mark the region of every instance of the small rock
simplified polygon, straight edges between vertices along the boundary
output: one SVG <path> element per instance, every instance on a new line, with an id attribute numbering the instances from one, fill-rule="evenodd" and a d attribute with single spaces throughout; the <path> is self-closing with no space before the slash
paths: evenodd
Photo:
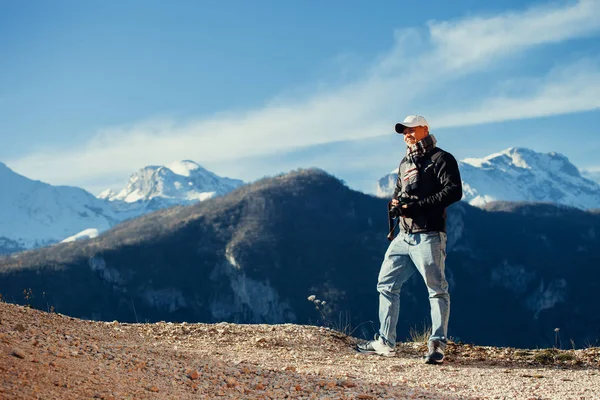
<path id="1" fill-rule="evenodd" d="M 337 382 L 337 386 L 341 386 L 349 388 L 356 387 L 356 384 L 353 382 L 349 380 L 340 380 L 338 381 Z"/>
<path id="2" fill-rule="evenodd" d="M 402 371 L 404 368 L 400 365 L 393 365 L 391 366 L 390 366 L 386 369 L 390 372 L 395 372 Z"/>
<path id="3" fill-rule="evenodd" d="M 23 325 L 19 323 L 20 324 L 18 324 L 13 328 L 16 330 L 22 333 L 26 331 L 26 329 Z"/>
<path id="4" fill-rule="evenodd" d="M 155 393 L 159 391 L 159 390 L 156 386 L 152 386 L 148 388 L 149 391 L 154 392 L 155 392 Z"/>
<path id="5" fill-rule="evenodd" d="M 187 377 L 192 380 L 194 380 L 198 379 L 200 375 L 197 370 L 193 369 L 188 369 L 186 372 Z"/>
<path id="6" fill-rule="evenodd" d="M 296 372 L 296 367 L 292 366 L 288 366 L 283 370 L 291 372 Z"/>
<path id="7" fill-rule="evenodd" d="M 233 387 L 237 385 L 238 383 L 236 379 L 232 377 L 227 377 L 226 380 L 225 380 L 228 387 Z"/>
<path id="8" fill-rule="evenodd" d="M 18 349 L 20 348 L 16 348 L 12 350 L 11 355 L 18 358 L 23 359 L 24 359 L 26 355 L 23 351 L 24 350 Z"/>

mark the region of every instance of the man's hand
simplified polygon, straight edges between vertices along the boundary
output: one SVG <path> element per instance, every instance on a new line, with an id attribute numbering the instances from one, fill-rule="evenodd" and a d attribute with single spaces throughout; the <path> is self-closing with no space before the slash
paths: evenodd
<path id="1" fill-rule="evenodd" d="M 407 203 L 403 203 L 400 205 L 402 203 L 398 199 L 394 198 L 391 202 L 392 207 L 399 206 L 401 210 L 400 211 L 400 217 L 404 218 L 408 217 L 409 218 L 413 218 L 421 213 L 419 211 L 420 208 L 416 200 Z"/>
<path id="2" fill-rule="evenodd" d="M 415 201 L 408 203 L 402 204 L 401 209 L 402 207 L 402 213 L 403 217 L 414 218 L 418 215 L 420 214 L 419 207 L 418 203 Z"/>

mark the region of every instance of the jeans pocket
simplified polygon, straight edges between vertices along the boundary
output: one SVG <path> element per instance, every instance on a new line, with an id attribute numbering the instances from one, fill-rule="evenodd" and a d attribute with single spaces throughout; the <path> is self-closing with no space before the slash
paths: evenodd
<path id="1" fill-rule="evenodd" d="M 440 232 L 425 232 L 420 234 L 421 236 L 420 241 L 424 243 L 440 243 L 441 241 L 441 236 Z"/>

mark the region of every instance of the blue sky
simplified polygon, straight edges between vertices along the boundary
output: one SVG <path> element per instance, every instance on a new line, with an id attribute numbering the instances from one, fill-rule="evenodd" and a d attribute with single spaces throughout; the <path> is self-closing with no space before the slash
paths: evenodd
<path id="1" fill-rule="evenodd" d="M 302 167 L 318 166 L 345 180 L 353 188 L 372 193 L 376 180 L 397 166 L 405 146 L 392 127 L 407 114 L 425 114 L 440 145 L 460 158 L 480 157 L 514 146 L 563 153 L 592 177 L 600 178 L 600 1 L 505 1 L 485 2 L 477 0 L 435 1 L 192 1 L 46 1 L 0 3 L 0 160 L 20 174 L 50 183 L 81 186 L 96 194 L 106 188 L 123 186 L 132 172 L 146 165 L 191 159 L 216 173 L 248 181 Z"/>

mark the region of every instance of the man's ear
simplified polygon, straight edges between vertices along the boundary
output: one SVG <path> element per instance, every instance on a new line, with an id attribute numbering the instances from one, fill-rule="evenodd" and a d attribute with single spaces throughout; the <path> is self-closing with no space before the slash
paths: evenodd
<path id="1" fill-rule="evenodd" d="M 424 126 L 425 134 L 427 135 L 429 134 L 429 130 L 428 126 Z"/>

